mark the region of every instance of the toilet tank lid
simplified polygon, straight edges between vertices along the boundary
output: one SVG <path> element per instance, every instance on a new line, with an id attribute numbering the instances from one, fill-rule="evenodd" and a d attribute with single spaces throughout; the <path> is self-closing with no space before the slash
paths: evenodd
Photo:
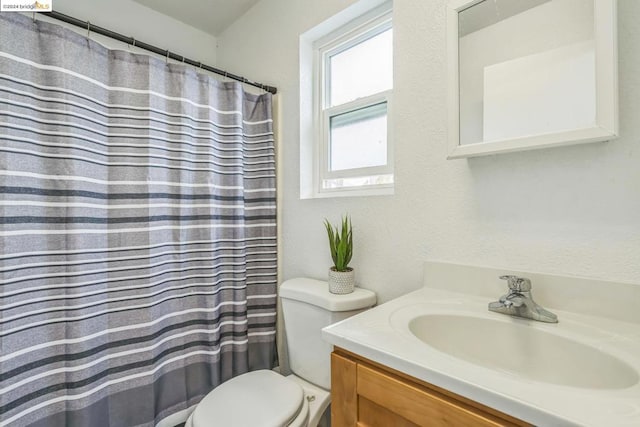
<path id="1" fill-rule="evenodd" d="M 284 281 L 279 289 L 279 293 L 282 298 L 305 302 L 327 310 L 336 312 L 358 310 L 374 306 L 376 302 L 376 294 L 369 290 L 356 287 L 354 292 L 347 294 L 333 294 L 328 291 L 328 282 L 307 278 L 294 278 Z"/>

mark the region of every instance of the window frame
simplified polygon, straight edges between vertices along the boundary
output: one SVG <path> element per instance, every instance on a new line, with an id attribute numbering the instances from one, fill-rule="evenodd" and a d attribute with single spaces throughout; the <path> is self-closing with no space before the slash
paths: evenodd
<path id="1" fill-rule="evenodd" d="M 314 129 L 315 141 L 314 147 L 315 159 L 314 187 L 317 194 L 334 195 L 351 195 L 356 192 L 364 194 L 393 194 L 393 142 L 391 137 L 392 95 L 393 88 L 344 103 L 333 107 L 328 105 L 330 98 L 331 82 L 330 65 L 331 57 L 343 52 L 390 29 L 393 30 L 392 13 L 391 7 L 387 7 L 382 10 L 378 9 L 366 14 L 356 22 L 352 21 L 318 40 L 314 44 L 314 88 L 313 101 L 315 113 Z M 346 169 L 335 171 L 329 170 L 330 158 L 331 118 L 383 103 L 386 104 L 387 134 L 386 159 L 386 165 Z M 347 178 L 362 178 L 379 176 L 389 174 L 392 178 L 392 183 L 347 186 L 324 188 L 325 181 Z"/>

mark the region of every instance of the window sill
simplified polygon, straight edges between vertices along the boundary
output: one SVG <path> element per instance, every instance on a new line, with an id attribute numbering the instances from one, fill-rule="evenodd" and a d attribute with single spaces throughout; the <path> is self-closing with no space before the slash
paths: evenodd
<path id="1" fill-rule="evenodd" d="M 384 186 L 352 187 L 345 188 L 310 192 L 304 195 L 301 191 L 300 198 L 301 200 L 310 199 L 323 199 L 327 198 L 350 197 L 384 196 L 394 195 L 394 185 L 386 185 Z"/>

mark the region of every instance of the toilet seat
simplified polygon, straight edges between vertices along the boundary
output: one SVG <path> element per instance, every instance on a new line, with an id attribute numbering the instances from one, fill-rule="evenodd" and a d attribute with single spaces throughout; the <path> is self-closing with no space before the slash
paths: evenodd
<path id="1" fill-rule="evenodd" d="M 289 426 L 293 427 L 304 426 L 308 417 L 308 409 L 302 387 L 296 383 L 270 370 L 258 370 L 238 376 L 220 385 L 205 396 L 193 412 L 186 425 L 194 427 L 215 427 L 219 426 L 248 427 L 262 426 L 267 427 L 276 427 Z"/>

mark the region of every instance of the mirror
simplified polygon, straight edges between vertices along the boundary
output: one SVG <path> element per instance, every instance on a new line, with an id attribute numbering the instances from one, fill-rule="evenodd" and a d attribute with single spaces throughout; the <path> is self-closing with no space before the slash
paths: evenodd
<path id="1" fill-rule="evenodd" d="M 449 158 L 459 158 L 563 145 L 610 140 L 617 135 L 616 0 L 449 0 L 447 20 L 449 75 Z"/>

